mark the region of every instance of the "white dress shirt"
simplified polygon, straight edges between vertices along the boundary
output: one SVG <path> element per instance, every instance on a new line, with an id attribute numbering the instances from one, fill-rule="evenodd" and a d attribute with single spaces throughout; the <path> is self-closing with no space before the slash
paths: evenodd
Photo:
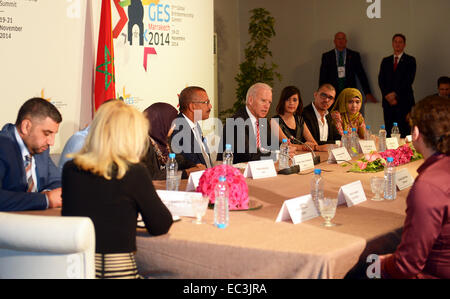
<path id="1" fill-rule="evenodd" d="M 327 141 L 328 137 L 328 125 L 326 119 L 326 114 L 327 116 L 329 112 L 327 110 L 323 117 L 324 121 L 322 121 L 322 117 L 315 107 L 314 103 L 313 101 L 312 106 L 313 108 L 317 118 L 320 135 L 320 141 Z"/>

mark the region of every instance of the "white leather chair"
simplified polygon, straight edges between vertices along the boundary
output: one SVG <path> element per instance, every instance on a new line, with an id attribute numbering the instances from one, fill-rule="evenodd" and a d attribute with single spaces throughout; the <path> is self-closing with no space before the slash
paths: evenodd
<path id="1" fill-rule="evenodd" d="M 94 226 L 90 218 L 84 217 L 67 217 L 27 215 L 8 213 L 0 213 L 0 279 L 11 278 L 40 278 L 44 279 L 57 278 L 65 279 L 95 278 L 95 233 Z"/>

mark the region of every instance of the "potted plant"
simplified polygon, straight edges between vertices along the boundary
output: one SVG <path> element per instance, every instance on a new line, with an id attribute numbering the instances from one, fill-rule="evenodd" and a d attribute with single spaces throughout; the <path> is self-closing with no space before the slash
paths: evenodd
<path id="1" fill-rule="evenodd" d="M 251 15 L 248 31 L 250 39 L 245 50 L 245 59 L 240 65 L 240 70 L 235 79 L 237 83 L 236 94 L 236 100 L 232 108 L 226 110 L 221 112 L 220 115 L 223 119 L 233 114 L 242 107 L 245 106 L 247 89 L 256 82 L 262 82 L 272 86 L 276 77 L 281 82 L 281 74 L 275 71 L 278 66 L 274 63 L 267 60 L 272 57 L 272 53 L 269 49 L 269 44 L 272 37 L 276 34 L 274 29 L 275 19 L 271 16 L 270 12 L 263 8 L 256 8 L 250 11 Z"/>

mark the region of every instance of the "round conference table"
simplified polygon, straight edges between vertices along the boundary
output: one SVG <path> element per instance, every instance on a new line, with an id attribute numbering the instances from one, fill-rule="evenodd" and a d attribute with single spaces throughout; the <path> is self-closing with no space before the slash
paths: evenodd
<path id="1" fill-rule="evenodd" d="M 226 229 L 218 229 L 213 224 L 213 209 L 208 209 L 203 219 L 207 224 L 194 224 L 191 217 L 181 217 L 181 221 L 174 222 L 169 232 L 161 236 L 150 236 L 145 229 L 138 228 L 136 259 L 140 273 L 146 277 L 163 278 L 199 279 L 268 279 L 291 278 L 365 278 L 368 255 L 393 252 L 400 241 L 405 216 L 406 198 L 410 188 L 397 192 L 397 198 L 392 201 L 372 201 L 373 194 L 370 188 L 370 177 L 383 176 L 383 172 L 373 173 L 358 173 L 348 172 L 350 164 L 327 164 L 328 153 L 320 153 L 322 162 L 314 167 L 322 169 L 322 176 L 325 181 L 324 192 L 326 197 L 337 197 L 341 186 L 360 180 L 368 200 L 353 206 L 338 205 L 333 221 L 337 225 L 329 228 L 322 226 L 323 220 L 320 216 L 295 225 L 290 221 L 275 222 L 278 214 L 285 200 L 296 198 L 310 193 L 310 181 L 314 170 L 303 171 L 297 174 L 285 175 L 260 179 L 247 179 L 250 199 L 263 207 L 254 210 L 230 212 L 229 225 Z M 424 162 L 419 160 L 397 167 L 397 172 L 405 167 L 414 179 L 417 175 L 416 169 Z M 41 215 L 60 215 L 60 209 L 52 209 L 44 211 L 29 211 L 21 213 Z M 155 189 L 165 189 L 165 181 L 154 181 Z M 184 191 L 188 180 L 181 180 L 179 191 Z M 356 158 L 349 162 L 355 162 Z"/>
<path id="2" fill-rule="evenodd" d="M 328 153 L 320 153 L 322 163 L 315 166 L 321 168 L 325 183 L 324 192 L 326 197 L 337 197 L 341 186 L 360 180 L 368 200 L 348 208 L 345 204 L 338 206 L 333 222 L 338 225 L 330 228 L 322 227 L 323 220 L 320 216 L 295 225 L 290 221 L 276 222 L 277 216 L 285 200 L 296 198 L 310 193 L 310 182 L 313 170 L 293 174 L 261 179 L 247 179 L 250 199 L 263 205 L 255 210 L 230 212 L 229 225 L 226 229 L 218 229 L 213 225 L 214 211 L 209 208 L 203 220 L 208 223 L 199 225 L 192 223 L 193 218 L 184 217 L 173 225 L 167 235 L 152 237 L 143 229 L 138 229 L 136 259 L 141 273 L 147 277 L 203 279 L 229 278 L 265 279 L 276 278 L 338 278 L 351 277 L 364 278 L 367 265 L 366 258 L 372 254 L 383 254 L 394 251 L 400 240 L 403 223 L 405 218 L 406 198 L 410 188 L 397 192 L 397 198 L 392 201 L 372 201 L 373 194 L 370 188 L 370 178 L 376 176 L 383 177 L 383 172 L 373 173 L 358 173 L 348 172 L 350 166 L 326 163 Z M 406 167 L 413 178 L 417 176 L 416 169 L 424 162 L 421 160 L 397 167 L 397 171 Z M 154 181 L 155 189 L 165 189 L 165 181 Z M 186 190 L 187 179 L 180 183 L 180 191 Z"/>

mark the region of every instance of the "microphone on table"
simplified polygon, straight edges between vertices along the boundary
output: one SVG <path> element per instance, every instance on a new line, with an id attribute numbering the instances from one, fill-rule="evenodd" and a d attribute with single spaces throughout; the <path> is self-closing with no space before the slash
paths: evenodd
<path id="1" fill-rule="evenodd" d="M 311 153 L 313 157 L 314 166 L 320 163 L 320 156 L 315 154 L 314 150 L 307 144 L 298 139 L 291 135 L 290 138 L 298 142 L 302 145 L 304 145 L 308 148 Z"/>

